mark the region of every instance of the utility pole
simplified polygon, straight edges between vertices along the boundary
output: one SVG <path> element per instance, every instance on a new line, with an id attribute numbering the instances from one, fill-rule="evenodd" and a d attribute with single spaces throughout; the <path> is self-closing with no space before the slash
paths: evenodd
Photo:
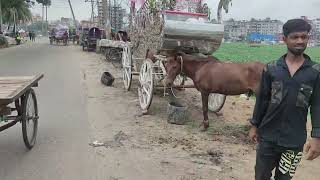
<path id="1" fill-rule="evenodd" d="M 113 18 L 114 24 L 113 25 L 114 29 L 118 31 L 117 26 L 117 11 L 116 7 L 117 9 L 116 0 L 114 0 L 112 11 L 113 11 L 113 15 L 114 19 Z"/>
<path id="2" fill-rule="evenodd" d="M 48 24 L 48 6 L 45 6 L 46 16 L 46 21 Z"/>
<path id="3" fill-rule="evenodd" d="M 41 34 L 44 35 L 44 5 L 42 5 L 42 21 Z"/>
<path id="4" fill-rule="evenodd" d="M 16 19 L 16 10 L 13 14 L 14 24 L 14 33 L 16 36 L 16 31 L 17 27 L 15 26 L 17 26 Z"/>
<path id="5" fill-rule="evenodd" d="M 109 0 L 109 10 L 110 24 L 110 32 L 112 28 L 112 19 L 113 21 L 112 16 L 112 9 L 111 0 Z"/>
<path id="6" fill-rule="evenodd" d="M 97 10 L 97 17 L 98 21 L 97 19 L 98 24 L 98 28 L 102 28 L 104 23 L 102 22 L 103 18 L 103 15 L 101 15 L 101 9 L 100 8 L 102 7 L 99 0 L 96 0 L 97 8 L 98 12 Z"/>
<path id="7" fill-rule="evenodd" d="M 92 10 L 91 15 L 91 24 L 94 24 L 94 2 L 95 1 L 91 0 L 91 8 L 92 8 L 91 12 Z"/>
<path id="8" fill-rule="evenodd" d="M 69 1 L 71 0 L 68 0 L 70 8 L 73 18 L 74 24 L 77 32 L 77 25 L 74 13 L 71 2 Z"/>
<path id="9" fill-rule="evenodd" d="M 94 15 L 95 17 L 94 8 L 94 0 L 85 0 L 85 2 L 90 2 L 91 4 L 91 18 L 90 22 L 91 20 L 91 25 L 93 25 L 94 21 Z"/>
<path id="10" fill-rule="evenodd" d="M 45 27 L 46 31 L 45 33 L 47 36 L 48 30 L 48 7 L 46 4 L 45 8 L 46 14 L 46 29 Z"/>
<path id="11" fill-rule="evenodd" d="M 2 13 L 1 0 L 0 1 L 0 30 L 2 33 L 2 24 L 3 22 L 2 17 Z"/>
<path id="12" fill-rule="evenodd" d="M 111 31 L 110 16 L 110 11 L 108 3 L 108 0 L 102 0 L 103 12 L 103 27 L 104 27 L 106 31 L 106 35 L 107 39 L 111 39 Z"/>

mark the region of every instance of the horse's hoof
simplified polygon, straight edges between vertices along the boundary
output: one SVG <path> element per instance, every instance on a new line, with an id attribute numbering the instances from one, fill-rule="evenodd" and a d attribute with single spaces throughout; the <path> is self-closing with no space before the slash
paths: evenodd
<path id="1" fill-rule="evenodd" d="M 209 127 L 209 121 L 205 121 L 203 122 L 203 126 L 202 131 L 204 132 L 205 130 L 206 132 Z"/>
<path id="2" fill-rule="evenodd" d="M 200 132 L 206 132 L 207 130 L 207 128 L 203 127 L 200 129 Z"/>
<path id="3" fill-rule="evenodd" d="M 203 122 L 199 125 L 200 131 L 200 132 L 204 132 L 208 129 L 206 128 L 205 127 L 205 126 Z"/>

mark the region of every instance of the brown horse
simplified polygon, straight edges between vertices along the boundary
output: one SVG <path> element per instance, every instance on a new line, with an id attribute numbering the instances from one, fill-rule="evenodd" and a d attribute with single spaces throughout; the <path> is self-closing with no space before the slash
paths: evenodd
<path id="1" fill-rule="evenodd" d="M 193 80 L 196 89 L 201 92 L 202 100 L 202 106 L 204 119 L 203 123 L 205 131 L 209 127 L 208 112 L 208 97 L 210 93 L 215 93 L 227 95 L 238 95 L 251 92 L 257 93 L 263 69 L 265 66 L 264 64 L 259 62 L 239 63 L 227 63 L 219 61 L 217 58 L 209 56 L 210 57 L 200 57 L 189 55 L 182 53 L 176 53 L 173 55 L 168 57 L 165 63 L 165 67 L 167 72 L 167 75 L 164 81 L 165 86 L 172 86 L 175 79 L 177 75 L 182 73 L 184 74 Z"/>

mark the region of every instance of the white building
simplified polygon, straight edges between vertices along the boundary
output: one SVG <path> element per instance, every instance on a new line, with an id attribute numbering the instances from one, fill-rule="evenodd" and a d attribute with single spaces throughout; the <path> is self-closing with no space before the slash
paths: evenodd
<path id="1" fill-rule="evenodd" d="M 316 18 L 318 19 L 314 19 L 313 22 L 315 28 L 317 32 L 320 32 L 320 18 Z"/>
<path id="2" fill-rule="evenodd" d="M 266 35 L 273 35 L 277 36 L 282 33 L 282 30 L 283 24 L 281 21 L 277 20 L 272 20 L 269 18 L 265 18 L 267 19 L 261 20 L 251 19 L 250 21 L 242 20 L 243 21 L 238 21 L 231 19 L 227 21 L 224 22 L 225 28 L 225 34 L 226 38 L 238 38 L 242 39 L 251 33 L 258 33 Z"/>
<path id="3" fill-rule="evenodd" d="M 123 30 L 124 20 L 123 20 L 126 15 L 126 10 L 120 6 L 114 6 L 113 4 L 107 3 L 107 7 L 106 7 L 108 10 L 110 19 L 111 27 L 117 31 L 119 30 Z M 100 27 L 104 27 L 105 20 L 106 16 L 104 15 L 103 10 L 102 2 L 100 1 L 98 1 L 98 23 Z"/>

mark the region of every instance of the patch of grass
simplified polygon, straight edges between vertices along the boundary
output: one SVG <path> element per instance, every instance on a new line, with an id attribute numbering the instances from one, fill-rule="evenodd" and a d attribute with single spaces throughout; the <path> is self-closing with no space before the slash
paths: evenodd
<path id="1" fill-rule="evenodd" d="M 210 125 L 207 131 L 208 134 L 213 135 L 221 135 L 229 138 L 232 137 L 240 137 L 247 136 L 247 134 L 250 128 L 250 125 L 248 124 L 238 124 L 225 122 L 225 121 L 221 119 L 216 119 L 218 120 L 213 120 L 215 121 L 210 120 Z M 200 128 L 200 122 L 196 121 L 191 121 L 187 123 L 187 124 L 190 129 L 199 129 L 203 127 L 201 126 Z"/>
<path id="2" fill-rule="evenodd" d="M 258 61 L 265 63 L 267 63 L 276 60 L 280 57 L 287 52 L 287 47 L 284 45 L 261 45 L 258 47 L 251 47 L 249 44 L 245 43 L 222 43 L 220 47 L 213 55 L 218 58 L 222 60 L 237 62 L 241 62 Z M 307 54 L 315 61 L 319 63 L 320 63 L 320 47 L 310 47 L 312 48 L 307 48 L 306 53 Z"/>
<path id="3" fill-rule="evenodd" d="M 220 123 L 211 123 L 211 125 L 208 130 L 208 133 L 211 134 L 215 134 L 222 135 L 228 137 L 233 137 L 231 136 L 238 137 L 240 136 L 238 135 L 242 135 L 247 134 L 248 130 L 249 132 L 250 126 L 248 125 L 233 124 L 229 123 L 222 122 Z"/>

